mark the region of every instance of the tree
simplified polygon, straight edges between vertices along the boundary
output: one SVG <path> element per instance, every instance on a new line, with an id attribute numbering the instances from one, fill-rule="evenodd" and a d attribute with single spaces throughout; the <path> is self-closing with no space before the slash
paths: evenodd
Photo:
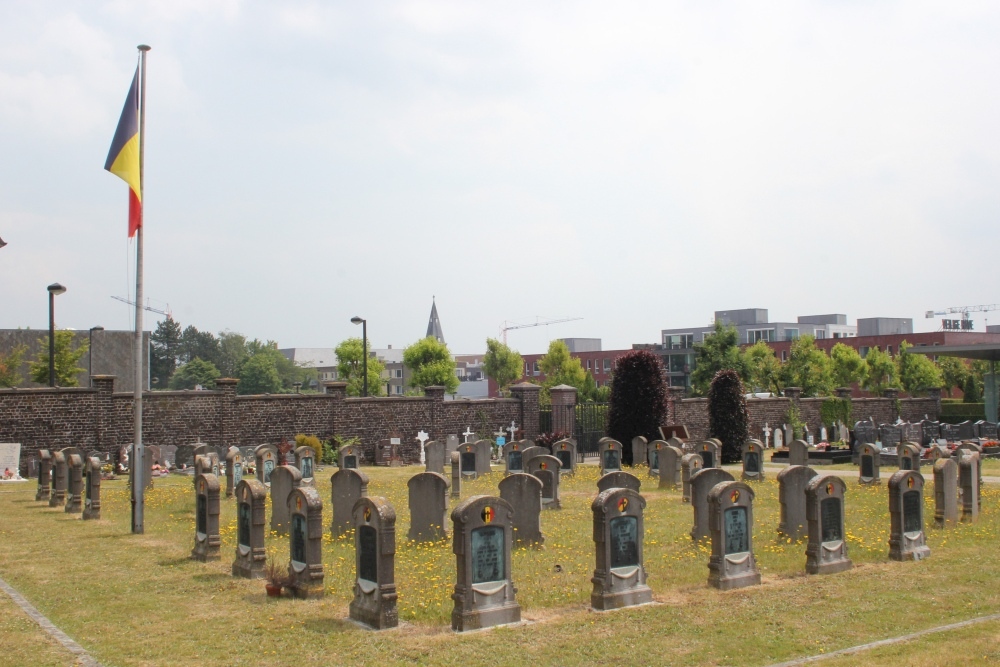
<path id="1" fill-rule="evenodd" d="M 209 361 L 215 364 L 219 359 L 219 350 L 218 341 L 211 332 L 200 332 L 196 327 L 188 325 L 181 334 L 179 361 L 185 364 L 195 358 L 199 358 L 205 361 Z"/>
<path id="2" fill-rule="evenodd" d="M 282 386 L 281 378 L 278 372 L 275 356 L 267 353 L 260 353 L 254 355 L 243 364 L 242 371 L 237 388 L 238 393 L 242 395 L 273 393 L 278 393 Z"/>
<path id="3" fill-rule="evenodd" d="M 68 387 L 79 386 L 77 375 L 87 369 L 78 365 L 79 361 L 87 352 L 89 348 L 88 342 L 85 338 L 75 350 L 72 346 L 75 332 L 67 330 L 60 330 L 55 332 L 55 352 L 54 361 L 55 381 L 57 386 Z M 30 380 L 34 382 L 47 385 L 49 381 L 49 338 L 46 334 L 41 340 L 41 349 L 36 360 L 29 363 Z"/>
<path id="4" fill-rule="evenodd" d="M 234 378 L 240 378 L 242 366 L 249 357 L 246 337 L 238 333 L 227 331 L 219 332 L 217 340 L 218 350 L 218 368 L 223 377 Z"/>
<path id="5" fill-rule="evenodd" d="M 180 325 L 169 316 L 158 323 L 150 338 L 150 374 L 155 386 L 166 388 L 177 367 L 178 358 L 181 353 L 181 338 L 182 334 Z"/>
<path id="6" fill-rule="evenodd" d="M 887 389 L 897 386 L 896 376 L 897 370 L 895 364 L 889 355 L 878 348 L 872 347 L 865 358 L 867 369 L 867 376 L 863 386 L 867 390 L 876 395 L 881 395 Z"/>
<path id="7" fill-rule="evenodd" d="M 505 344 L 489 337 L 486 342 L 487 350 L 483 360 L 484 373 L 497 383 L 501 395 L 506 395 L 509 385 L 523 375 L 524 364 L 523 359 L 519 353 L 511 349 Z"/>
<path id="8" fill-rule="evenodd" d="M 951 392 L 952 388 L 957 388 L 961 389 L 965 384 L 966 378 L 969 374 L 969 370 L 963 359 L 957 357 L 947 356 L 939 357 L 937 364 L 942 378 L 942 387 L 945 391 L 948 397 L 951 397 Z"/>
<path id="9" fill-rule="evenodd" d="M 364 380 L 364 347 L 362 338 L 353 337 L 342 341 L 334 350 L 338 364 L 338 376 L 341 381 L 347 382 L 347 396 L 362 396 Z M 384 389 L 382 375 L 385 369 L 384 363 L 373 356 L 368 357 L 368 396 L 384 396 Z"/>
<path id="10" fill-rule="evenodd" d="M 963 389 L 963 403 L 977 403 L 982 402 L 982 398 L 979 385 L 973 373 L 969 373 L 966 377 L 965 383 Z"/>
<path id="11" fill-rule="evenodd" d="M 813 397 L 829 394 L 832 388 L 832 382 L 830 358 L 821 350 L 815 347 L 815 338 L 811 335 L 804 335 L 792 342 L 788 360 L 783 368 L 785 386 L 801 387 L 803 397 Z"/>
<path id="12" fill-rule="evenodd" d="M 765 341 L 758 341 L 757 343 L 744 349 L 742 354 L 748 370 L 750 381 L 756 390 L 767 391 L 774 395 L 780 396 L 783 390 L 782 367 L 773 350 Z"/>
<path id="13" fill-rule="evenodd" d="M 732 325 L 724 325 L 719 321 L 715 321 L 714 332 L 706 337 L 703 343 L 695 343 L 696 355 L 696 364 L 691 376 L 693 393 L 702 396 L 707 394 L 711 381 L 719 370 L 728 369 L 735 370 L 742 380 L 749 380 L 749 371 L 744 358 L 740 353 L 738 341 L 739 337 L 737 329 Z"/>
<path id="14" fill-rule="evenodd" d="M 830 352 L 832 378 L 835 387 L 850 387 L 854 384 L 862 385 L 867 377 L 867 364 L 855 348 L 838 342 L 833 347 Z"/>
<path id="15" fill-rule="evenodd" d="M 722 463 L 734 463 L 740 461 L 743 444 L 749 439 L 749 417 L 746 403 L 744 386 L 738 373 L 731 369 L 725 369 L 718 372 L 712 381 L 708 394 L 709 426 L 710 435 L 722 441 Z"/>
<path id="16" fill-rule="evenodd" d="M 576 387 L 579 391 L 586 383 L 586 372 L 579 358 L 572 357 L 567 345 L 563 341 L 555 340 L 550 343 L 547 353 L 539 359 L 539 368 L 546 376 L 543 386 L 543 394 L 548 401 L 548 390 L 554 386 L 565 385 Z"/>
<path id="17" fill-rule="evenodd" d="M 904 340 L 900 344 L 896 362 L 898 370 L 898 376 L 904 390 L 912 396 L 923 395 L 928 389 L 941 387 L 943 381 L 940 372 L 928 356 L 921 354 L 915 354 L 909 351 L 913 346 Z"/>
<path id="18" fill-rule="evenodd" d="M 195 358 L 182 366 L 174 373 L 169 382 L 169 388 L 174 390 L 193 389 L 200 385 L 204 389 L 214 389 L 214 380 L 221 376 L 220 371 L 210 362 Z"/>
<path id="19" fill-rule="evenodd" d="M 659 437 L 658 428 L 665 423 L 667 414 L 665 374 L 660 356 L 646 350 L 632 350 L 618 358 L 615 365 L 615 376 L 611 390 L 607 431 L 609 436 L 623 443 L 623 462 L 632 465 L 631 441 L 635 436 L 645 436 L 649 442 Z"/>
<path id="20" fill-rule="evenodd" d="M 411 369 L 411 375 L 410 386 L 416 388 L 425 388 L 431 386 L 444 386 L 448 393 L 453 393 L 457 390 L 459 381 L 455 373 L 455 365 L 450 353 L 446 344 L 440 342 L 435 338 L 430 336 L 416 342 L 405 349 L 403 356 L 405 366 Z"/>
<path id="21" fill-rule="evenodd" d="M 11 388 L 15 387 L 21 384 L 23 380 L 20 369 L 27 351 L 27 346 L 23 345 L 18 345 L 6 354 L 0 353 L 0 386 Z"/>
<path id="22" fill-rule="evenodd" d="M 578 402 L 594 402 L 598 389 L 599 389 L 593 376 L 588 369 L 582 388 L 581 386 L 578 390 Z"/>

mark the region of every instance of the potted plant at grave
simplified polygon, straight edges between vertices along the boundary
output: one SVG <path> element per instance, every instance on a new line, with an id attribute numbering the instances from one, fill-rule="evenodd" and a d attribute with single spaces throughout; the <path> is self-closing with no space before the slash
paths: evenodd
<path id="1" fill-rule="evenodd" d="M 286 566 L 280 565 L 273 557 L 269 557 L 264 568 L 265 587 L 268 597 L 276 597 L 280 596 L 283 588 L 287 583 L 287 577 Z"/>

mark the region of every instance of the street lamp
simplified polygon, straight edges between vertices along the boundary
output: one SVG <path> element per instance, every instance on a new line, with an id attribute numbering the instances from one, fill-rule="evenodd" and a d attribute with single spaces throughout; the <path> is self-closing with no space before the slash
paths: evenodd
<path id="1" fill-rule="evenodd" d="M 363 396 L 367 398 L 368 394 L 367 360 L 368 355 L 367 350 L 366 320 L 358 316 L 351 317 L 351 322 L 356 325 L 361 324 L 363 328 Z"/>
<path id="2" fill-rule="evenodd" d="M 54 361 L 55 347 L 54 300 L 54 296 L 62 294 L 66 291 L 65 287 L 58 283 L 53 283 L 46 288 L 49 293 L 49 387 L 55 387 L 55 366 Z"/>
<path id="3" fill-rule="evenodd" d="M 92 336 L 95 331 L 105 331 L 103 326 L 90 327 L 88 338 L 88 373 L 90 377 L 89 386 L 93 386 L 92 380 L 93 372 L 92 362 L 93 352 Z"/>

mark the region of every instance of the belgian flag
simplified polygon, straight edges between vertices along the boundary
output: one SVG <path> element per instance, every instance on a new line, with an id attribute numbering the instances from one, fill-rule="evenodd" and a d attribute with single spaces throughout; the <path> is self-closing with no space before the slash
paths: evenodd
<path id="1" fill-rule="evenodd" d="M 141 178 L 140 173 L 139 98 L 139 71 L 137 67 L 114 137 L 104 168 L 108 171 L 124 180 L 130 186 L 129 203 L 129 237 L 131 238 L 142 225 Z"/>

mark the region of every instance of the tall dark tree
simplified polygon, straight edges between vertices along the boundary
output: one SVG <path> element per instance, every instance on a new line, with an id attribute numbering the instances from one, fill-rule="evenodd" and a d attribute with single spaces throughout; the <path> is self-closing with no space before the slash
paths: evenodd
<path id="1" fill-rule="evenodd" d="M 179 360 L 182 364 L 197 358 L 210 362 L 218 368 L 219 364 L 219 342 L 211 332 L 201 332 L 195 327 L 190 325 L 184 329 L 181 338 L 181 344 Z"/>
<path id="2" fill-rule="evenodd" d="M 740 462 L 742 445 L 749 439 L 749 419 L 743 383 L 738 372 L 731 369 L 725 369 L 717 372 L 712 381 L 708 392 L 709 426 L 710 436 L 719 439 L 722 443 L 722 463 Z"/>
<path id="3" fill-rule="evenodd" d="M 623 444 L 623 462 L 632 465 L 631 442 L 635 436 L 644 436 L 650 441 L 659 437 L 658 428 L 663 425 L 667 415 L 665 374 L 660 357 L 646 350 L 633 350 L 619 357 L 615 363 L 614 376 L 609 402 L 608 435 Z"/>
<path id="4" fill-rule="evenodd" d="M 182 335 L 180 324 L 168 317 L 158 323 L 156 328 L 151 335 L 150 366 L 151 377 L 154 381 L 154 387 L 165 389 L 176 369 L 181 350 L 181 339 Z"/>

